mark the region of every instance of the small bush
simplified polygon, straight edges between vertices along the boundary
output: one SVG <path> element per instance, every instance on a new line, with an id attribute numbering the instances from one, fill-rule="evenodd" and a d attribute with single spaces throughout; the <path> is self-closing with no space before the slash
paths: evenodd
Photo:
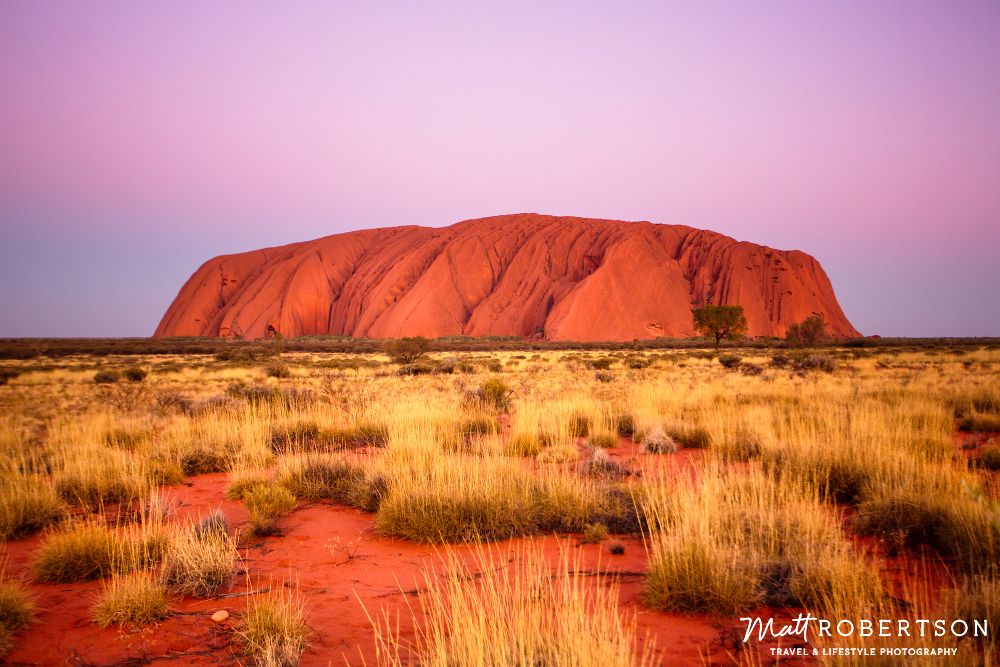
<path id="1" fill-rule="evenodd" d="M 131 366 L 123 370 L 123 375 L 125 379 L 131 382 L 142 382 L 148 377 L 148 371 L 138 366 Z"/>
<path id="2" fill-rule="evenodd" d="M 298 664 L 300 657 L 306 646 L 307 627 L 302 606 L 297 597 L 289 593 L 281 594 L 273 593 L 262 596 L 256 596 L 248 603 L 238 635 L 245 653 L 254 660 L 255 664 L 270 667 L 292 667 Z"/>
<path id="3" fill-rule="evenodd" d="M 583 541 L 587 543 L 597 544 L 603 541 L 607 537 L 608 531 L 606 526 L 601 523 L 591 523 L 585 529 L 583 535 Z"/>
<path id="4" fill-rule="evenodd" d="M 718 361 L 724 368 L 733 369 L 739 366 L 742 361 L 741 357 L 735 354 L 729 353 L 724 353 L 719 356 Z"/>
<path id="5" fill-rule="evenodd" d="M 770 364 L 773 368 L 785 368 L 790 365 L 792 360 L 788 355 L 782 354 L 776 354 L 771 357 Z"/>
<path id="6" fill-rule="evenodd" d="M 475 402 L 490 410 L 500 413 L 504 413 L 510 410 L 511 398 L 513 391 L 504 381 L 498 378 L 492 378 L 483 383 L 474 393 L 473 398 Z"/>
<path id="7" fill-rule="evenodd" d="M 397 371 L 397 374 L 401 376 L 411 376 L 426 375 L 434 373 L 436 369 L 435 366 L 429 363 L 415 363 L 411 364 L 405 364 L 400 366 Z"/>
<path id="8" fill-rule="evenodd" d="M 762 374 L 764 370 L 760 365 L 748 362 L 745 362 L 740 365 L 739 369 L 742 374 L 748 376 L 758 376 Z"/>
<path id="9" fill-rule="evenodd" d="M 167 590 L 159 581 L 147 574 L 143 573 L 120 577 L 114 577 L 106 584 L 94 611 L 96 623 L 101 627 L 116 625 L 133 627 L 151 624 L 165 618 L 168 608 Z"/>
<path id="10" fill-rule="evenodd" d="M 605 371 L 597 371 L 594 375 L 596 381 L 603 383 L 610 383 L 615 380 L 615 376 L 613 373 Z"/>
<path id="11" fill-rule="evenodd" d="M 98 384 L 113 384 L 119 382 L 121 378 L 121 376 L 117 371 L 100 371 L 95 374 L 93 378 L 94 382 Z"/>
<path id="12" fill-rule="evenodd" d="M 793 369 L 800 372 L 819 371 L 830 373 L 836 369 L 836 362 L 831 356 L 815 355 L 810 355 L 797 358 L 793 361 Z"/>
<path id="13" fill-rule="evenodd" d="M 269 365 L 264 368 L 265 374 L 268 377 L 280 379 L 287 379 L 292 377 L 292 373 L 290 369 L 287 365 L 280 363 L 275 363 Z"/>
<path id="14" fill-rule="evenodd" d="M 261 536 L 276 534 L 279 519 L 293 510 L 296 505 L 296 498 L 289 490 L 281 486 L 266 484 L 259 484 L 248 490 L 244 495 L 243 501 L 249 513 L 249 520 L 254 534 Z"/>
<path id="15" fill-rule="evenodd" d="M 675 454 L 679 449 L 678 445 L 673 438 L 666 434 L 662 427 L 657 426 L 644 436 L 641 442 L 641 451 L 650 454 Z"/>
<path id="16" fill-rule="evenodd" d="M 414 337 L 407 337 L 387 342 L 384 347 L 385 352 L 392 362 L 402 364 L 412 364 L 426 354 L 430 349 L 430 341 L 426 338 L 422 336 L 416 336 Z"/>
<path id="17" fill-rule="evenodd" d="M 626 359 L 625 366 L 631 369 L 638 370 L 646 368 L 651 365 L 651 361 L 645 357 L 631 356 Z"/>

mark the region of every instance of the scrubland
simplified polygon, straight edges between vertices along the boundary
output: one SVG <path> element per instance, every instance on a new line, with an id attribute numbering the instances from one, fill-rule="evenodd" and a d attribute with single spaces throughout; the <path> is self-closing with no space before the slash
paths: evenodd
<path id="1" fill-rule="evenodd" d="M 765 646 L 743 643 L 740 616 L 791 617 L 804 610 L 826 618 L 998 618 L 996 591 L 1000 590 L 1000 485 L 1000 348 L 968 344 L 959 347 L 793 350 L 757 348 L 714 350 L 599 350 L 435 352 L 402 367 L 381 355 L 289 352 L 260 359 L 205 355 L 79 356 L 4 362 L 10 378 L 0 389 L 0 559 L 0 646 L 12 660 L 64 652 L 97 663 L 136 659 L 236 660 L 258 664 L 598 665 L 770 662 Z M 996 639 L 928 639 L 910 645 L 956 647 L 958 664 L 993 663 Z M 833 638 L 814 646 L 897 646 L 906 638 Z M 374 594 L 363 582 L 378 575 L 395 584 Z M 86 605 L 59 607 L 60 594 L 86 599 Z M 218 624 L 207 617 L 220 608 L 231 614 Z M 843 664 L 852 658 L 819 656 L 811 659 Z M 302 576 L 327 583 L 312 588 L 295 579 Z M 210 641 L 191 640 L 195 631 L 211 633 Z"/>

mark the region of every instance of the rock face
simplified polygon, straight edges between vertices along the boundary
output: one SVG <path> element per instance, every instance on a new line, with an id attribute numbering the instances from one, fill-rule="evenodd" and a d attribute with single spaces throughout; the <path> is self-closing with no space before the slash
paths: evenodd
<path id="1" fill-rule="evenodd" d="M 744 307 L 751 336 L 783 336 L 787 326 L 815 312 L 824 315 L 832 335 L 859 336 L 842 312 L 826 274 L 816 260 L 801 251 L 779 251 L 686 226 L 521 214 L 464 221 L 442 229 L 409 226 L 342 233 L 311 241 L 217 257 L 203 264 L 182 288 L 155 331 L 156 336 L 224 336 L 263 337 L 276 330 L 286 337 L 313 334 L 333 334 L 379 338 L 458 335 L 540 337 L 553 340 L 612 341 L 695 335 L 690 308 L 706 304 L 738 304 Z"/>

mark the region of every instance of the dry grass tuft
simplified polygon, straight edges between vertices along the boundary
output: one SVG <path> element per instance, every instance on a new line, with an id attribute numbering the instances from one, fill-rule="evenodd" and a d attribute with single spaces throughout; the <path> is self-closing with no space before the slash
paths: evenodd
<path id="1" fill-rule="evenodd" d="M 644 651 L 636 653 L 635 620 L 619 610 L 617 585 L 603 577 L 587 577 L 574 574 L 584 568 L 564 551 L 553 567 L 537 549 L 527 549 L 511 555 L 481 547 L 472 566 L 452 555 L 447 556 L 441 571 L 425 570 L 426 591 L 421 598 L 422 615 L 414 619 L 419 628 L 415 645 L 404 643 L 394 632 L 387 614 L 373 621 L 381 666 L 418 665 L 448 667 L 455 665 L 547 665 L 562 667 L 589 665 L 641 667 L 654 664 L 649 644 Z"/>
<path id="2" fill-rule="evenodd" d="M 299 664 L 300 656 L 305 649 L 308 630 L 303 606 L 297 595 L 283 588 L 281 593 L 271 593 L 255 596 L 248 603 L 238 635 L 245 653 L 253 660 L 254 664 L 266 667 L 292 667 Z"/>
<path id="3" fill-rule="evenodd" d="M 106 583 L 94 610 L 95 622 L 102 627 L 117 625 L 134 627 L 150 624 L 165 618 L 168 608 L 168 596 L 166 588 L 158 579 L 146 573 L 142 573 L 118 577 L 113 577 Z"/>

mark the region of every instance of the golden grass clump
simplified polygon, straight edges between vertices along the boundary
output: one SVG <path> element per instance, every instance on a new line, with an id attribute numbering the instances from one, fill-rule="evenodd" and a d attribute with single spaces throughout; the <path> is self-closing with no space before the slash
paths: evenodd
<path id="1" fill-rule="evenodd" d="M 243 501 L 249 513 L 249 520 L 253 533 L 260 536 L 272 535 L 278 532 L 278 521 L 294 509 L 297 503 L 296 498 L 287 488 L 273 484 L 257 484 L 243 494 Z"/>
<path id="2" fill-rule="evenodd" d="M 40 475 L 13 473 L 5 477 L 0 488 L 0 541 L 15 539 L 36 532 L 53 524 L 64 513 L 64 504 L 48 480 Z"/>
<path id="3" fill-rule="evenodd" d="M 366 465 L 338 454 L 311 453 L 281 457 L 276 480 L 297 498 L 310 501 L 327 500 L 344 503 L 372 513 L 378 509 L 386 491 L 387 480 L 378 467 L 370 462 Z"/>
<path id="4" fill-rule="evenodd" d="M 818 498 L 786 479 L 751 470 L 746 476 L 724 471 L 710 465 L 699 471 L 697 481 L 681 478 L 670 484 L 660 482 L 645 499 L 643 505 L 650 527 L 651 555 L 645 597 L 650 606 L 661 609 L 729 614 L 767 604 L 779 606 L 793 605 L 825 608 L 877 599 L 881 590 L 876 572 L 841 534 L 836 516 L 821 505 Z"/>
<path id="5" fill-rule="evenodd" d="M 537 548 L 529 548 L 510 554 L 480 546 L 472 565 L 449 553 L 440 571 L 433 567 L 424 572 L 425 590 L 421 595 L 421 614 L 414 619 L 418 629 L 413 646 L 396 635 L 387 613 L 373 620 L 380 665 L 392 667 L 413 664 L 446 667 L 454 665 L 544 665 L 556 667 L 575 667 L 589 665 L 642 667 L 655 664 L 649 643 L 642 652 L 636 649 L 635 618 L 619 610 L 617 583 L 602 575 L 589 577 L 578 574 L 585 568 L 564 550 L 552 565 Z"/>
<path id="6" fill-rule="evenodd" d="M 375 524 L 382 534 L 420 542 L 452 542 L 484 540 L 490 541 L 550 531 L 572 532 L 581 529 L 589 516 L 597 510 L 599 496 L 591 484 L 569 474 L 555 472 L 540 478 L 526 470 L 517 462 L 504 457 L 489 458 L 438 455 L 412 461 L 409 469 L 389 467 L 387 471 L 391 480 L 388 492 L 380 505 Z"/>
<path id="7" fill-rule="evenodd" d="M 292 667 L 299 664 L 301 654 L 306 649 L 308 629 L 306 624 L 304 608 L 296 593 L 284 589 L 279 593 L 269 593 L 253 596 L 248 603 L 241 625 L 237 632 L 244 651 L 256 664 L 265 667 Z"/>
<path id="8" fill-rule="evenodd" d="M 133 627 L 151 624 L 164 618 L 168 610 L 168 596 L 166 588 L 158 578 L 147 573 L 138 573 L 129 575 L 112 577 L 105 585 L 94 610 L 95 622 L 102 627 L 116 625 Z"/>
<path id="9" fill-rule="evenodd" d="M 229 585 L 233 577 L 238 556 L 235 539 L 214 524 L 206 528 L 204 524 L 179 531 L 172 535 L 164 553 L 161 568 L 163 581 L 171 592 L 181 595 L 196 597 L 210 597 L 217 594 Z"/>
<path id="10" fill-rule="evenodd" d="M 11 648 L 14 635 L 34 620 L 36 609 L 29 593 L 21 583 L 4 577 L 4 573 L 0 570 L 0 657 Z"/>

